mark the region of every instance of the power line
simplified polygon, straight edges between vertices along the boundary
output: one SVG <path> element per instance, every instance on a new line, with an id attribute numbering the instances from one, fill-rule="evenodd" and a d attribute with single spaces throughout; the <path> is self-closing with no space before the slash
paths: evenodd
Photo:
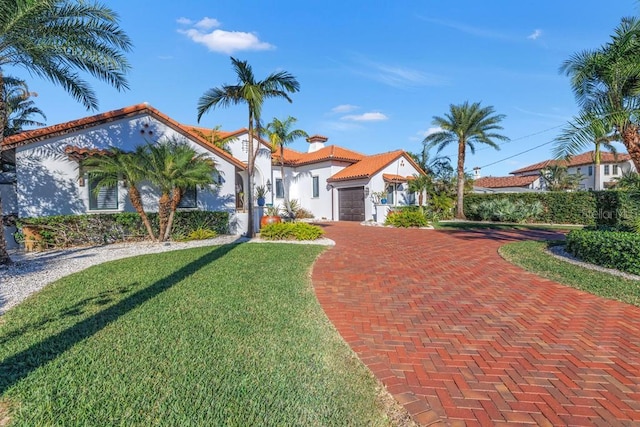
<path id="1" fill-rule="evenodd" d="M 563 125 L 559 125 L 549 128 L 530 134 L 513 139 L 511 139 L 502 144 L 503 145 L 509 144 L 509 143 L 525 139 L 542 134 L 555 129 L 560 128 L 565 126 L 567 124 L 561 124 Z M 482 151 L 490 148 L 492 147 L 484 147 L 477 150 L 475 151 Z"/>
<path id="2" fill-rule="evenodd" d="M 547 142 L 534 147 L 516 154 L 491 163 L 480 167 L 481 169 L 484 168 L 497 164 L 510 159 L 521 155 L 539 148 L 552 143 L 555 141 L 553 140 Z"/>

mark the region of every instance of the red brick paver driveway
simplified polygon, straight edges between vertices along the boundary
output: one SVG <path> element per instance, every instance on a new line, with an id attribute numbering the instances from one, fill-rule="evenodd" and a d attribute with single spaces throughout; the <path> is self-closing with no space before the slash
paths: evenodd
<path id="1" fill-rule="evenodd" d="M 548 425 L 640 425 L 640 309 L 587 294 L 538 277 L 506 262 L 497 253 L 497 248 L 506 242 L 534 237 L 545 238 L 544 232 L 460 231 L 409 230 L 369 227 L 347 223 L 325 224 L 326 235 L 337 242 L 336 247 L 324 253 L 313 268 L 313 283 L 320 303 L 341 334 L 364 362 L 420 424 L 463 425 L 529 424 Z"/>

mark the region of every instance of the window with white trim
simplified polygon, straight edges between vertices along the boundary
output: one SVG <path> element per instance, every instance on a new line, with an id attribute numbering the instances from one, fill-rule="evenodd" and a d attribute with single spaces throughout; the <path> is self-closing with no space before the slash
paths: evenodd
<path id="1" fill-rule="evenodd" d="M 197 190 L 196 186 L 191 188 L 187 188 L 184 192 L 178 205 L 178 208 L 183 208 L 187 209 L 189 208 L 194 209 L 192 208 L 197 208 Z"/>
<path id="2" fill-rule="evenodd" d="M 604 165 L 604 175 L 610 175 L 610 165 Z"/>
<path id="3" fill-rule="evenodd" d="M 275 181 L 275 187 L 276 191 L 275 196 L 277 198 L 284 198 L 284 189 L 283 182 L 281 178 L 276 178 Z"/>
<path id="4" fill-rule="evenodd" d="M 89 205 L 89 210 L 118 210 L 118 185 L 110 186 L 102 186 L 96 192 L 97 184 L 99 183 L 99 179 L 94 178 L 90 173 L 88 177 Z"/>
<path id="5" fill-rule="evenodd" d="M 615 164 L 613 165 L 612 166 L 612 174 L 614 175 L 618 175 L 618 166 L 619 165 Z"/>
<path id="6" fill-rule="evenodd" d="M 312 184 L 313 182 L 312 189 L 312 197 L 314 198 L 318 198 L 319 196 L 320 189 L 319 188 L 319 176 L 313 176 L 312 179 Z"/>

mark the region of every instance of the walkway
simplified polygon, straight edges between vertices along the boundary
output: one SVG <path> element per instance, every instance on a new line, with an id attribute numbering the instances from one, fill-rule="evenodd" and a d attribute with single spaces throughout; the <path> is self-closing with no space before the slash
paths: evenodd
<path id="1" fill-rule="evenodd" d="M 347 223 L 324 224 L 328 237 L 336 241 L 336 247 L 324 253 L 314 266 L 313 281 L 320 303 L 341 334 L 363 361 L 412 415 L 415 421 L 423 425 L 640 425 L 640 309 L 587 294 L 538 277 L 508 263 L 498 255 L 497 248 L 506 242 L 535 237 L 554 237 L 552 232 L 457 231 L 411 230 L 370 227 Z"/>

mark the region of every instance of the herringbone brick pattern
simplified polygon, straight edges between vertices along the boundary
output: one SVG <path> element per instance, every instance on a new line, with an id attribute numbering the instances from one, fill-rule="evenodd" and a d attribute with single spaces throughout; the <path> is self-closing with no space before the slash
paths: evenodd
<path id="1" fill-rule="evenodd" d="M 531 232 L 410 230 L 370 227 L 347 223 L 324 224 L 328 237 L 336 241 L 336 247 L 324 253 L 313 267 L 313 283 L 320 303 L 343 337 L 371 370 L 407 409 L 418 423 L 425 425 L 640 425 L 640 308 L 604 299 L 540 278 L 504 261 L 497 252 L 499 246 L 509 241 L 553 237 L 553 233 Z"/>

